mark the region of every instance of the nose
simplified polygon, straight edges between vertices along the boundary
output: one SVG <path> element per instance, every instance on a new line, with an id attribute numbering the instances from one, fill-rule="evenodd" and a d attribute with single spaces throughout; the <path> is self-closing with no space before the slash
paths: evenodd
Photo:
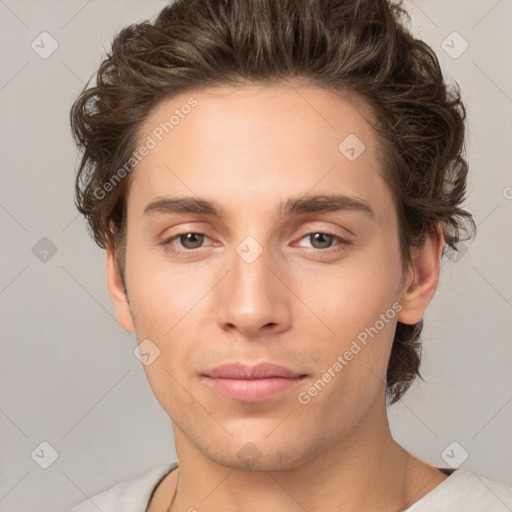
<path id="1" fill-rule="evenodd" d="M 217 286 L 216 307 L 215 317 L 223 330 L 237 331 L 247 338 L 255 338 L 265 334 L 275 334 L 288 329 L 291 321 L 290 301 L 293 295 L 286 285 L 283 274 L 276 262 L 272 262 L 269 253 L 264 249 L 253 261 L 242 252 L 234 254 L 231 270 Z"/>

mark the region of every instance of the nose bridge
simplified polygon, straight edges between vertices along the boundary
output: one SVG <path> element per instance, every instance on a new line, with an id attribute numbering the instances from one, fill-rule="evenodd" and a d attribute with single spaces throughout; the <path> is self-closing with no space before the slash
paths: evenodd
<path id="1" fill-rule="evenodd" d="M 272 256 L 270 250 L 258 242 L 254 236 L 248 236 L 236 246 L 231 263 L 231 270 L 222 283 L 216 309 L 216 314 L 218 322 L 225 326 L 235 327 L 247 335 L 254 334 L 261 328 L 271 323 L 275 329 L 277 325 L 287 324 L 289 320 L 289 311 L 286 302 L 286 295 L 278 284 L 278 280 L 270 269 Z"/>
<path id="2" fill-rule="evenodd" d="M 235 254 L 233 258 L 233 269 L 231 273 L 231 291 L 232 295 L 237 297 L 246 308 L 252 308 L 258 306 L 258 302 L 263 301 L 268 302 L 272 299 L 269 287 L 270 282 L 273 278 L 272 274 L 268 268 L 270 256 L 270 252 L 267 247 L 259 243 L 254 236 L 248 235 L 235 249 Z"/>

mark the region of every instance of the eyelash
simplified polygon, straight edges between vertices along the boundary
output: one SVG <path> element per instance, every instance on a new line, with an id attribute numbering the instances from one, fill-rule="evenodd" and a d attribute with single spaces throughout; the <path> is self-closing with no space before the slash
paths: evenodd
<path id="1" fill-rule="evenodd" d="M 174 248 L 170 245 L 172 241 L 180 238 L 181 236 L 189 234 L 202 235 L 209 239 L 209 237 L 204 233 L 193 231 L 183 231 L 183 232 L 175 234 L 172 237 L 168 238 L 162 242 L 166 252 L 178 255 L 191 256 L 205 248 L 202 247 L 194 249 L 180 250 Z M 326 249 L 304 248 L 311 252 L 317 252 L 325 254 L 330 254 L 338 252 L 353 242 L 332 233 L 320 231 L 312 231 L 303 235 L 299 240 L 299 241 L 311 235 L 318 234 L 326 235 L 338 240 L 339 244 L 333 248 L 331 247 Z"/>

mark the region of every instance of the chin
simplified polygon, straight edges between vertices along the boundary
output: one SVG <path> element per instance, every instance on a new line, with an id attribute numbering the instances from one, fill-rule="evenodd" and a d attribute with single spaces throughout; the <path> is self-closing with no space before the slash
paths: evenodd
<path id="1" fill-rule="evenodd" d="M 233 455 L 224 453 L 205 454 L 204 455 L 208 457 L 212 462 L 230 469 L 238 471 L 252 471 L 256 472 L 279 471 L 287 471 L 302 465 L 304 461 L 299 458 L 297 454 L 287 454 L 273 453 L 266 456 L 262 453 L 261 455 L 255 455 L 251 460 L 247 456 L 238 458 L 238 454 Z"/>
<path id="2" fill-rule="evenodd" d="M 234 438 L 224 443 L 217 443 L 213 445 L 203 446 L 199 443 L 195 443 L 198 450 L 205 457 L 217 464 L 233 470 L 242 471 L 289 471 L 306 463 L 318 452 L 314 445 L 306 446 L 299 440 L 282 439 L 277 436 L 273 440 L 264 438 L 258 439 L 252 436 L 252 440 Z"/>

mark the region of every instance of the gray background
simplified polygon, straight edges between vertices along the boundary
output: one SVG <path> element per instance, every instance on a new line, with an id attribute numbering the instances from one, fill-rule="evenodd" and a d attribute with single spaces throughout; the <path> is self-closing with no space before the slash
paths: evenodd
<path id="1" fill-rule="evenodd" d="M 73 178 L 78 161 L 68 126 L 68 110 L 85 82 L 97 68 L 114 33 L 127 24 L 154 16 L 167 2 L 161 1 L 58 1 L 0 0 L 1 69 L 0 73 L 1 147 L 0 227 L 2 236 L 0 277 L 1 375 L 0 400 L 1 457 L 0 472 L 0 511 L 64 511 L 113 484 L 175 460 L 170 421 L 153 396 L 140 364 L 133 353 L 137 340 L 117 325 L 105 283 L 104 254 L 89 238 L 73 204 Z M 432 465 L 447 466 L 446 453 L 463 468 L 512 485 L 511 447 L 512 393 L 512 271 L 511 267 L 512 201 L 511 147 L 512 73 L 510 65 L 512 0 L 416 0 L 405 4 L 413 17 L 413 31 L 435 48 L 446 74 L 460 84 L 469 113 L 468 152 L 471 170 L 467 205 L 479 227 L 476 239 L 459 261 L 445 260 L 438 292 L 426 315 L 422 372 L 427 383 L 417 380 L 406 397 L 389 411 L 392 433 L 405 448 Z M 30 46 L 35 39 L 39 52 L 51 50 L 51 40 L 41 32 L 46 31 L 59 43 L 56 51 L 45 59 Z M 462 50 L 464 42 L 451 34 L 456 30 L 470 46 L 455 59 L 441 47 L 442 43 L 454 55 Z M 39 466 L 51 463 L 52 449 L 40 443 L 47 441 L 59 456 L 46 470 Z"/>

